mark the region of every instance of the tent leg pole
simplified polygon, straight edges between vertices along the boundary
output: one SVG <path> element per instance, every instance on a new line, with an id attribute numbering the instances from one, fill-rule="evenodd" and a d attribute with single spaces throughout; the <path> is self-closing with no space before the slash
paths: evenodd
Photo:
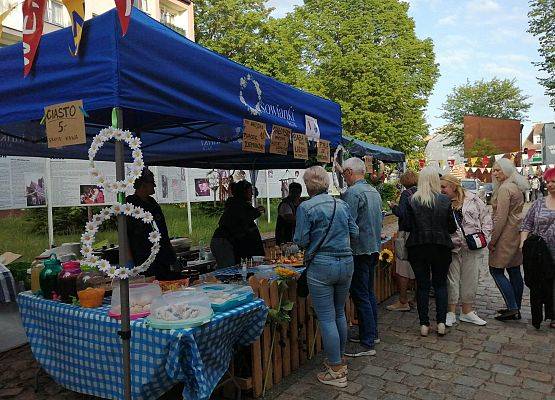
<path id="1" fill-rule="evenodd" d="M 47 206 L 47 210 L 48 232 L 48 241 L 50 249 L 54 248 L 55 243 L 54 242 L 53 216 L 52 191 L 51 163 L 51 159 L 49 158 L 45 160 L 46 164 L 46 184 Z"/>
<path id="2" fill-rule="evenodd" d="M 269 225 L 271 223 L 270 204 L 270 194 L 269 175 L 268 170 L 265 170 L 266 187 L 267 201 L 267 211 L 266 209 L 267 215 L 267 221 Z"/>
<path id="3" fill-rule="evenodd" d="M 130 321 L 129 294 L 129 279 L 120 279 L 121 315 L 121 331 L 118 333 L 122 339 L 123 359 L 124 399 L 131 400 L 131 379 L 130 356 L 130 340 L 131 336 Z M 126 217 L 121 214 L 117 216 L 118 228 L 119 262 L 120 267 L 125 266 L 127 262 L 128 246 L 127 236 Z M 116 179 L 121 180 L 125 179 L 125 166 L 124 147 L 122 141 L 116 141 L 115 150 L 116 172 Z M 123 125 L 122 110 L 119 108 L 114 108 L 117 115 L 117 128 L 122 129 Z M 125 203 L 125 193 L 119 191 L 118 196 L 118 202 Z"/>
<path id="4" fill-rule="evenodd" d="M 192 232 L 192 219 L 190 195 L 189 178 L 189 168 L 185 168 L 186 190 L 187 213 L 189 238 L 191 238 Z"/>

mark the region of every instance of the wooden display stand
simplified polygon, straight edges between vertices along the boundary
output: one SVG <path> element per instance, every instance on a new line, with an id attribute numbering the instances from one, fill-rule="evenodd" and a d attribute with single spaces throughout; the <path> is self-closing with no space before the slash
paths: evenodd
<path id="1" fill-rule="evenodd" d="M 272 337 L 272 329 L 268 323 L 259 339 L 244 350 L 235 355 L 239 365 L 239 359 L 243 362 L 250 359 L 250 367 L 236 379 L 243 390 L 252 390 L 253 396 L 259 398 L 262 394 L 266 375 L 268 376 L 266 390 L 279 383 L 294 371 L 307 362 L 322 350 L 322 342 L 318 322 L 312 306 L 311 298 L 299 298 L 296 293 L 296 282 L 290 282 L 285 300 L 293 301 L 294 306 L 290 313 L 292 319 L 289 323 L 278 328 L 275 335 L 271 363 L 269 361 Z M 249 283 L 253 289 L 255 295 L 264 300 L 267 306 L 271 308 L 277 308 L 279 301 L 277 282 L 258 278 L 254 276 L 249 279 Z M 387 299 L 396 292 L 393 276 L 395 265 L 393 264 L 389 269 L 385 270 L 378 266 L 376 270 L 374 290 L 379 303 Z M 350 297 L 346 303 L 346 314 L 349 325 L 354 325 L 358 324 L 354 305 Z M 393 239 L 382 246 L 393 251 Z"/>

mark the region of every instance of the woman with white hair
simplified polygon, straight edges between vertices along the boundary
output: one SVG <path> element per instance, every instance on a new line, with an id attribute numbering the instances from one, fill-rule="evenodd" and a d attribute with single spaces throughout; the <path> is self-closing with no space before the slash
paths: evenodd
<path id="1" fill-rule="evenodd" d="M 441 193 L 440 179 L 437 170 L 432 167 L 426 167 L 420 172 L 418 182 L 418 189 L 411 199 L 407 215 L 409 236 L 406 242 L 409 259 L 417 281 L 417 306 L 421 328 L 420 332 L 422 336 L 428 336 L 430 323 L 428 312 L 429 308 L 429 292 L 432 284 L 435 292 L 437 333 L 440 337 L 446 334 L 446 326 L 445 326 L 448 302 L 447 285 L 447 276 L 452 259 L 451 251 L 453 244 L 450 235 L 456 231 L 457 227 L 454 218 L 450 198 Z"/>
<path id="2" fill-rule="evenodd" d="M 320 165 L 306 169 L 303 177 L 310 199 L 300 204 L 297 210 L 295 232 L 293 241 L 305 250 L 305 266 L 307 270 L 307 281 L 314 308 L 318 318 L 326 359 L 325 363 L 326 369 L 317 375 L 317 379 L 324 384 L 340 387 L 347 387 L 347 368 L 342 359 L 347 339 L 347 324 L 344 308 L 346 299 L 348 295 L 353 273 L 353 258 L 351 248 L 351 240 L 356 240 L 359 231 L 345 202 L 334 198 L 327 193 L 329 185 L 329 175 Z"/>
<path id="3" fill-rule="evenodd" d="M 490 251 L 489 258 L 489 270 L 495 282 L 503 297 L 507 308 L 498 311 L 499 315 L 494 318 L 501 321 L 520 319 L 520 311 L 524 284 L 520 267 L 522 263 L 522 253 L 520 247 L 520 226 L 522 222 L 522 213 L 524 201 L 524 192 L 530 188 L 527 179 L 518 173 L 512 161 L 503 157 L 495 162 L 492 169 L 492 178 L 494 190 L 492 198 L 493 214 L 493 226 L 492 237 L 488 247 Z M 505 274 L 506 269 L 508 278 Z"/>

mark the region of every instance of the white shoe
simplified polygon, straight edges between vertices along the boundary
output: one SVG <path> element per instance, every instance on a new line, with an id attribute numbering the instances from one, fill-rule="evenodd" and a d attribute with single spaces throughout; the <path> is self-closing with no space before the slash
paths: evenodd
<path id="1" fill-rule="evenodd" d="M 457 322 L 455 313 L 451 312 L 447 312 L 446 316 L 446 320 L 445 325 L 448 327 L 452 327 Z"/>
<path id="2" fill-rule="evenodd" d="M 446 333 L 446 325 L 443 323 L 439 323 L 437 326 L 437 332 L 438 336 L 444 336 Z"/>
<path id="3" fill-rule="evenodd" d="M 462 313 L 461 313 L 460 317 L 460 321 L 475 324 L 481 326 L 485 325 L 488 323 L 487 322 L 476 315 L 475 311 L 472 311 L 466 314 Z"/>
<path id="4" fill-rule="evenodd" d="M 421 336 L 425 337 L 428 336 L 429 330 L 429 326 L 425 325 L 421 325 L 420 332 Z"/>

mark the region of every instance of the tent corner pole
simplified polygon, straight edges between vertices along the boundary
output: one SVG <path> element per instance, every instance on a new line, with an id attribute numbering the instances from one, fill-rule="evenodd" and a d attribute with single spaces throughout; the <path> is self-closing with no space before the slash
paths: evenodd
<path id="1" fill-rule="evenodd" d="M 268 170 L 265 170 L 266 189 L 267 205 L 267 221 L 269 225 L 271 222 L 270 200 L 270 194 L 269 175 Z"/>
<path id="2" fill-rule="evenodd" d="M 52 187 L 51 163 L 51 159 L 48 158 L 45 160 L 46 164 L 46 184 L 47 206 L 47 213 L 48 235 L 48 241 L 50 249 L 54 248 L 55 243 L 54 242 L 53 214 L 52 193 L 53 192 Z"/>
<path id="3" fill-rule="evenodd" d="M 121 329 L 118 333 L 122 340 L 123 360 L 124 400 L 131 400 L 131 377 L 130 354 L 130 340 L 131 336 L 130 321 L 129 292 L 129 279 L 121 279 L 120 284 L 121 312 Z M 119 262 L 120 267 L 126 266 L 128 253 L 127 226 L 125 215 L 121 214 L 117 216 L 118 228 Z M 115 148 L 116 176 L 117 181 L 125 179 L 125 166 L 124 143 L 121 141 L 116 141 Z M 117 107 L 113 109 L 116 115 L 118 129 L 123 129 L 123 114 L 121 108 Z M 125 192 L 119 192 L 117 201 L 121 203 L 125 203 Z"/>
<path id="4" fill-rule="evenodd" d="M 185 168 L 185 176 L 186 184 L 185 182 L 186 190 L 186 197 L 187 209 L 188 227 L 189 237 L 193 236 L 192 235 L 192 223 L 191 202 L 190 198 L 189 177 L 189 168 Z"/>

